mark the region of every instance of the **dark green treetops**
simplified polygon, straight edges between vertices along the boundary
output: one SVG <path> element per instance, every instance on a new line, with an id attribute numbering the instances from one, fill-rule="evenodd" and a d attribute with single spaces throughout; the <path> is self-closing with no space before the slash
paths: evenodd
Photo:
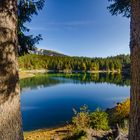
<path id="1" fill-rule="evenodd" d="M 30 29 L 28 29 L 25 25 L 25 23 L 30 22 L 31 22 L 31 20 L 33 16 L 33 15 L 37 15 L 39 10 L 41 10 L 43 8 L 45 0 L 19 0 L 18 3 L 18 38 L 20 49 L 19 48 L 19 53 L 20 55 L 26 53 L 28 53 L 28 50 L 32 50 L 36 43 L 38 43 L 42 38 L 40 34 L 39 35 L 34 37 L 33 35 L 26 35 L 25 33 L 30 31 Z"/>

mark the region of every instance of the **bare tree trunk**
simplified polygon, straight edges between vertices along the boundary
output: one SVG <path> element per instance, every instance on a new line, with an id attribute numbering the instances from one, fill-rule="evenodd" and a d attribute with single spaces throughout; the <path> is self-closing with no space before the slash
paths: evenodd
<path id="1" fill-rule="evenodd" d="M 129 135 L 129 139 L 132 140 L 140 140 L 140 0 L 131 0 L 131 40 L 130 44 L 131 54 L 131 92 L 130 90 L 131 94 L 130 97 L 131 101 L 130 108 L 130 118 Z"/>
<path id="2" fill-rule="evenodd" d="M 23 138 L 22 130 L 21 125 L 21 121 L 19 101 L 19 91 L 20 93 L 19 84 L 18 70 L 17 55 L 18 44 L 17 35 L 17 21 L 18 23 L 17 14 L 17 0 L 0 0 L 0 139 L 3 140 L 22 140 Z"/>

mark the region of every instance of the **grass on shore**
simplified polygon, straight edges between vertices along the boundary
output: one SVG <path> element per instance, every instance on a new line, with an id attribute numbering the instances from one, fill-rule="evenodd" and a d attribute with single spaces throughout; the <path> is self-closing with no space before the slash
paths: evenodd
<path id="1" fill-rule="evenodd" d="M 69 131 L 68 127 L 66 126 L 62 127 L 53 129 L 45 129 L 37 130 L 29 132 L 24 132 L 24 139 L 27 140 L 49 140 L 62 139 L 68 135 Z"/>
<path id="2" fill-rule="evenodd" d="M 85 133 L 81 131 L 82 132 L 73 134 L 70 128 L 70 126 L 65 126 L 63 127 L 51 129 L 47 129 L 37 130 L 29 132 L 24 132 L 24 139 L 27 140 L 89 140 L 87 133 L 88 135 L 88 133 L 92 133 L 93 137 L 98 138 L 96 137 L 101 138 L 102 138 L 107 135 L 111 134 L 111 130 L 107 131 L 99 130 L 95 130 L 91 129 L 93 130 L 88 129 L 86 134 Z"/>
<path id="3" fill-rule="evenodd" d="M 21 72 L 20 70 L 19 74 L 19 78 L 22 79 L 32 77 L 36 75 L 34 74 L 25 72 Z"/>

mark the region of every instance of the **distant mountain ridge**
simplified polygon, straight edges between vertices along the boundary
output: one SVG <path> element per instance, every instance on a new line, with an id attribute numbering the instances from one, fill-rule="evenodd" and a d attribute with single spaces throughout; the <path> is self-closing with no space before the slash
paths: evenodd
<path id="1" fill-rule="evenodd" d="M 43 49 L 38 48 L 34 48 L 34 50 L 28 52 L 31 54 L 43 55 L 50 56 L 67 56 L 67 55 L 60 53 L 56 51 Z"/>

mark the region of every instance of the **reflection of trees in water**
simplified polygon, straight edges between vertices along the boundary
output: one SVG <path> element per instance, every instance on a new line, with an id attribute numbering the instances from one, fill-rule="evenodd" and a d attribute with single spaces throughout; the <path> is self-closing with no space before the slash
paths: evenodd
<path id="1" fill-rule="evenodd" d="M 58 73 L 60 74 L 44 74 L 40 75 L 30 78 L 28 78 L 20 80 L 20 84 L 22 89 L 26 88 L 30 88 L 32 89 L 36 88 L 47 87 L 55 85 L 62 83 L 73 83 L 77 84 L 79 83 L 83 84 L 90 83 L 106 83 L 115 84 L 121 86 L 129 86 L 130 84 L 130 80 L 129 76 L 125 76 L 120 74 L 114 73 L 97 73 L 91 74 L 87 73 L 69 74 L 62 74 Z"/>
<path id="2" fill-rule="evenodd" d="M 130 77 L 128 76 L 116 73 L 93 73 L 95 74 L 84 73 L 82 74 L 80 73 L 76 74 L 52 74 L 52 76 L 56 77 L 60 77 L 69 79 L 73 79 L 73 82 L 76 83 L 106 83 L 115 84 L 121 86 L 129 86 L 130 84 Z"/>
<path id="3" fill-rule="evenodd" d="M 22 131 L 21 119 L 20 106 L 20 98 L 19 94 L 13 93 L 8 95 L 6 94 L 2 94 L 1 92 L 0 97 L 0 140 L 22 140 L 23 136 Z"/>
<path id="4" fill-rule="evenodd" d="M 43 74 L 44 75 L 39 75 L 34 77 L 23 79 L 20 80 L 20 84 L 22 90 L 24 88 L 28 88 L 28 87 L 32 89 L 36 88 L 47 87 L 48 87 L 59 84 L 61 82 L 57 79 L 53 79 L 47 75 Z"/>

